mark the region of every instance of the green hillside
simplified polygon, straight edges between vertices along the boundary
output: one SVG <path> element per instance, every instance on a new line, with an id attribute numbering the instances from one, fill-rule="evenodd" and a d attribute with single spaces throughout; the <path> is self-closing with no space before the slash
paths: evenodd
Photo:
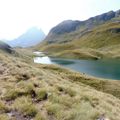
<path id="1" fill-rule="evenodd" d="M 65 69 L 55 65 L 48 65 L 36 64 L 32 63 L 32 59 L 28 61 L 27 57 L 30 57 L 30 50 L 29 52 L 22 50 L 22 53 L 19 49 L 19 54 L 26 53 L 25 57 L 21 57 L 21 55 L 17 56 L 12 55 L 5 52 L 0 52 L 0 110 L 0 120 L 32 120 L 30 119 L 37 120 L 91 120 L 95 120 L 100 117 L 104 114 L 105 118 L 109 118 L 111 120 L 119 120 L 120 116 L 120 82 L 118 81 L 103 80 L 78 73 Z"/>
<path id="2" fill-rule="evenodd" d="M 93 18 L 92 25 L 92 27 L 91 28 L 89 24 L 91 19 L 89 19 L 86 21 L 82 23 L 80 22 L 78 26 L 77 24 L 77 27 L 75 25 L 76 21 L 66 21 L 59 24 L 53 28 L 52 28 L 50 32 L 44 41 L 40 44 L 35 47 L 35 49 L 43 51 L 47 53 L 52 56 L 59 57 L 69 58 L 73 58 L 82 59 L 80 58 L 87 59 L 91 59 L 110 58 L 120 58 L 120 17 L 114 17 L 109 20 L 102 22 L 100 20 L 95 23 L 96 18 L 101 16 L 103 15 L 99 15 L 99 16 Z M 71 26 L 74 27 L 70 29 L 74 30 L 73 31 L 69 31 L 62 33 L 58 31 L 62 30 L 65 31 L 67 26 Z M 74 29 L 73 29 L 75 27 L 76 27 L 75 31 Z"/>

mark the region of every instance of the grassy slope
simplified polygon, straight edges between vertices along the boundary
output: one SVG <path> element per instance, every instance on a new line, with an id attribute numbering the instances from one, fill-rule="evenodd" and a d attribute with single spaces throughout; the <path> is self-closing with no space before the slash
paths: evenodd
<path id="1" fill-rule="evenodd" d="M 112 58 L 120 58 L 120 43 L 119 39 L 120 37 L 120 33 L 110 31 L 113 29 L 115 29 L 120 28 L 120 23 L 118 22 L 113 22 L 111 21 L 104 24 L 100 25 L 89 31 L 83 32 L 82 32 L 78 30 L 74 32 L 58 36 L 54 38 L 53 39 L 54 42 L 57 38 L 57 41 L 51 44 L 48 44 L 47 41 L 48 40 L 52 38 L 48 36 L 47 40 L 45 41 L 44 42 L 44 43 L 37 46 L 36 49 L 40 49 L 40 50 L 44 51 L 53 56 L 63 57 L 72 58 L 78 58 L 76 59 L 83 58 L 88 59 L 88 58 L 92 59 L 107 58 L 105 57 Z"/>
<path id="2" fill-rule="evenodd" d="M 119 120 L 120 116 L 120 81 L 114 81 L 102 80 L 78 73 L 73 72 L 63 68 L 58 67 L 60 66 L 35 64 L 30 61 L 26 60 L 26 57 L 19 55 L 19 57 L 15 57 L 11 55 L 4 53 L 0 52 L 0 110 L 0 120 L 4 120 L 17 119 L 25 120 L 26 118 L 29 120 L 33 117 L 33 120 L 87 120 L 96 120 L 101 114 L 105 114 L 109 118 L 112 120 Z"/>

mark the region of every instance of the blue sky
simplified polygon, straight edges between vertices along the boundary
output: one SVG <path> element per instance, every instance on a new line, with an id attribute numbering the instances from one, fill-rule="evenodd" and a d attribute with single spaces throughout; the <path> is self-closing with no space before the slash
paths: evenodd
<path id="1" fill-rule="evenodd" d="M 28 29 L 34 26 L 40 28 L 47 34 L 52 27 L 64 20 L 70 19 L 75 20 L 84 20 L 99 14 L 112 10 L 116 11 L 116 10 L 120 9 L 120 0 L 0 0 L 0 39 L 12 39 L 17 37 L 22 34 Z"/>

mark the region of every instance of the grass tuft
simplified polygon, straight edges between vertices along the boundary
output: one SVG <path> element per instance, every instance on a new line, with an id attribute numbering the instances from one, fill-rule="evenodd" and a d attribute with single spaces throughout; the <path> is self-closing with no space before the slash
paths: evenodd
<path id="1" fill-rule="evenodd" d="M 36 96 L 38 101 L 45 100 L 48 98 L 48 94 L 46 90 L 44 89 L 38 89 L 36 92 Z"/>
<path id="2" fill-rule="evenodd" d="M 36 107 L 32 102 L 32 100 L 28 97 L 19 97 L 21 98 L 17 98 L 14 103 L 13 108 L 14 109 L 18 111 L 26 116 L 29 116 L 34 117 L 37 113 L 38 111 Z"/>
<path id="3" fill-rule="evenodd" d="M 0 120 L 10 120 L 6 114 L 0 114 Z"/>
<path id="4" fill-rule="evenodd" d="M 46 120 L 45 116 L 43 116 L 39 111 L 38 115 L 37 113 L 34 119 L 35 120 Z"/>
<path id="5" fill-rule="evenodd" d="M 7 112 L 8 110 L 8 109 L 4 102 L 0 101 L 0 113 Z"/>

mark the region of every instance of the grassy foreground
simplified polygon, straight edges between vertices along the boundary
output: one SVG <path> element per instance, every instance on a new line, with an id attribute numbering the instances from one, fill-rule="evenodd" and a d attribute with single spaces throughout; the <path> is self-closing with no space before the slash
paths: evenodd
<path id="1" fill-rule="evenodd" d="M 103 114 L 111 120 L 119 120 L 120 116 L 120 82 L 118 81 L 101 80 L 101 79 L 90 77 L 84 74 L 76 73 L 60 67 L 59 66 L 49 65 L 35 64 L 30 60 L 28 61 L 27 57 L 22 56 L 16 57 L 12 55 L 2 52 L 0 52 L 0 110 L 0 120 L 32 120 L 30 119 L 37 120 L 95 120 Z"/>

